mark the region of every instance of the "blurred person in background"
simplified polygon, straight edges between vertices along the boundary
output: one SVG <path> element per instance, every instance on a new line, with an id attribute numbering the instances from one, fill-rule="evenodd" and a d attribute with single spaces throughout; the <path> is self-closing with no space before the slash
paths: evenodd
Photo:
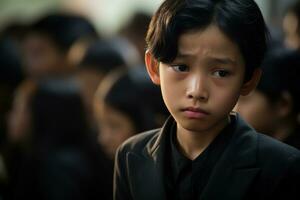
<path id="1" fill-rule="evenodd" d="M 283 19 L 283 24 L 282 26 L 284 34 L 284 42 L 285 46 L 289 48 L 294 49 L 300 50 L 300 1 L 298 0 L 294 3 L 295 4 L 290 5 L 286 11 L 284 16 Z"/>
<path id="2" fill-rule="evenodd" d="M 15 90 L 23 79 L 23 74 L 21 64 L 20 52 L 17 44 L 15 40 L 9 35 L 10 31 L 4 30 L 0 35 L 0 198 L 5 196 L 5 193 L 7 193 L 7 188 L 9 180 L 9 169 L 6 165 L 6 159 L 8 155 L 9 151 L 7 143 L 7 131 L 6 122 L 7 116 L 11 107 L 13 96 Z"/>
<path id="3" fill-rule="evenodd" d="M 300 108 L 299 104 L 300 100 L 300 91 L 299 87 L 300 83 L 299 77 L 300 69 L 300 56 L 298 52 L 284 49 L 277 49 L 268 53 L 262 66 L 263 73 L 260 81 L 257 87 L 257 89 L 247 96 L 241 97 L 236 105 L 235 110 L 241 114 L 243 118 L 258 131 L 269 135 L 288 144 L 300 149 Z"/>
<path id="4" fill-rule="evenodd" d="M 144 59 L 145 49 L 146 45 L 145 40 L 147 30 L 151 19 L 150 15 L 143 12 L 138 12 L 134 13 L 130 20 L 122 27 L 121 28 L 119 32 L 119 35 L 127 40 L 132 46 L 136 52 L 137 54 L 137 59 L 135 62 L 131 62 L 129 66 L 138 67 L 144 67 L 143 61 Z"/>
<path id="5" fill-rule="evenodd" d="M 11 187 L 12 194 L 13 199 L 29 198 L 30 199 L 64 200 L 106 199 L 112 199 L 112 183 L 111 178 L 107 175 L 112 173 L 112 168 L 102 153 L 100 147 L 88 130 L 83 104 L 80 96 L 78 87 L 71 82 L 67 81 L 62 81 L 52 80 L 38 84 L 29 81 L 18 91 L 10 117 L 9 124 L 10 132 L 12 141 L 20 148 L 20 154 L 18 166 L 12 166 L 14 169 L 14 181 Z"/>
<path id="6" fill-rule="evenodd" d="M 72 61 L 70 61 L 69 56 L 70 49 L 75 42 L 84 38 L 97 38 L 98 34 L 92 24 L 88 20 L 83 17 L 71 14 L 57 13 L 54 14 L 50 14 L 43 17 L 34 22 L 30 28 L 23 42 L 24 56 L 25 70 L 28 76 L 37 79 L 41 79 L 49 77 L 67 77 L 75 71 L 76 67 L 72 65 Z"/>
<path id="7" fill-rule="evenodd" d="M 121 54 L 120 50 L 116 47 L 113 40 L 103 40 L 105 39 L 95 41 L 88 46 L 81 60 L 78 65 L 78 70 L 77 77 L 79 81 L 80 87 L 80 91 L 84 102 L 89 123 L 92 130 L 96 130 L 96 121 L 94 117 L 93 108 L 93 104 L 94 96 L 98 86 L 104 77 L 111 71 L 120 68 L 126 68 L 126 63 L 124 59 Z"/>
<path id="8" fill-rule="evenodd" d="M 165 108 L 156 106 L 160 105 L 156 102 L 161 102 L 160 106 L 164 106 L 162 102 L 162 98 L 160 94 L 159 88 L 155 87 L 145 73 L 137 69 L 132 69 L 128 71 L 118 70 L 111 73 L 101 82 L 95 96 L 94 107 L 96 116 L 98 121 L 99 129 L 98 140 L 106 154 L 113 160 L 115 154 L 118 146 L 128 138 L 138 133 L 152 128 L 156 128 L 160 126 L 155 120 L 156 112 L 154 111 L 160 110 L 161 113 Z M 142 101 L 138 100 L 141 98 L 145 99 Z"/>

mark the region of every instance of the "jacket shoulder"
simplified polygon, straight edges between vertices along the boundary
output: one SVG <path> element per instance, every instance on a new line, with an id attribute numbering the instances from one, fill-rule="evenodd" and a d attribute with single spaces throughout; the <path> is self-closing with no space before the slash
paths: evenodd
<path id="1" fill-rule="evenodd" d="M 140 133 L 131 137 L 124 141 L 120 147 L 118 148 L 118 152 L 134 152 L 138 153 L 146 147 L 147 145 L 148 144 L 153 142 L 154 143 L 158 136 L 161 129 L 159 128 L 160 129 L 155 129 Z"/>
<path id="2" fill-rule="evenodd" d="M 258 135 L 258 147 L 260 154 L 264 155 L 268 155 L 272 157 L 277 160 L 283 159 L 284 160 L 294 158 L 300 158 L 300 151 L 297 149 L 280 141 L 263 134 L 257 133 Z"/>

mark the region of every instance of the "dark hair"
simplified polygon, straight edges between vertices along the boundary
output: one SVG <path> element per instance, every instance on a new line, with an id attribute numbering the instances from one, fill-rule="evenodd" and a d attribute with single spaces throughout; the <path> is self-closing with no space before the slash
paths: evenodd
<path id="1" fill-rule="evenodd" d="M 51 146 L 53 144 L 57 145 L 76 144 L 82 143 L 84 138 L 86 137 L 87 125 L 83 104 L 77 87 L 73 81 L 65 80 L 49 80 L 39 83 L 36 91 L 32 99 L 32 109 L 33 129 L 34 139 L 37 141 L 41 141 L 45 142 Z"/>
<path id="2" fill-rule="evenodd" d="M 157 60 L 165 63 L 172 62 L 176 57 L 178 49 L 178 40 L 181 35 L 189 31 L 199 30 L 204 29 L 211 24 L 218 26 L 223 33 L 238 45 L 246 64 L 245 80 L 251 78 L 254 69 L 260 66 L 266 50 L 268 34 L 267 28 L 260 10 L 254 0 L 165 0 L 152 18 L 148 31 L 146 39 L 148 49 Z"/>
<path id="3" fill-rule="evenodd" d="M 97 32 L 93 25 L 85 18 L 81 16 L 69 14 L 64 14 L 57 13 L 53 14 L 50 14 L 38 20 L 37 22 L 33 23 L 30 29 L 31 31 L 40 33 L 44 34 L 52 39 L 59 48 L 64 52 L 68 51 L 71 46 L 78 40 L 82 38 L 97 38 L 98 36 Z"/>
<path id="4" fill-rule="evenodd" d="M 22 69 L 22 65 L 20 52 L 15 42 L 11 39 L 6 37 L 7 38 L 0 38 L 0 85 L 4 84 L 5 85 L 9 85 L 13 87 L 15 87 L 21 82 L 24 77 L 24 75 Z"/>
<path id="5" fill-rule="evenodd" d="M 284 49 L 276 49 L 267 53 L 266 57 L 262 64 L 262 69 L 263 73 L 260 81 L 257 87 L 257 90 L 266 96 L 270 102 L 275 102 L 279 100 L 283 92 L 287 92 L 291 95 L 293 102 L 293 112 L 298 113 L 300 110 L 300 106 L 298 102 L 300 101 L 300 91 L 299 87 L 300 83 L 299 77 L 300 69 L 300 54 L 296 51 Z"/>
<path id="6" fill-rule="evenodd" d="M 148 14 L 143 12 L 136 12 L 132 17 L 130 21 L 122 28 L 120 32 L 128 35 L 132 34 L 136 37 L 142 37 L 144 38 L 147 31 L 147 27 L 148 27 L 151 20 L 151 15 Z"/>
<path id="7" fill-rule="evenodd" d="M 156 89 L 159 91 L 159 88 L 157 88 L 152 84 L 151 80 L 145 79 L 141 79 L 140 74 L 135 71 L 116 71 L 116 74 L 112 74 L 112 78 L 106 81 L 112 81 L 110 86 L 108 90 L 104 94 L 103 98 L 105 103 L 110 106 L 129 117 L 133 123 L 136 129 L 136 133 L 155 128 L 159 126 L 155 122 L 155 112 L 154 107 L 157 100 L 154 100 L 156 98 L 162 100 L 162 99 L 159 95 L 153 96 L 153 91 Z M 141 98 L 151 100 L 152 98 L 152 102 L 148 101 L 144 101 L 138 100 Z"/>
<path id="8" fill-rule="evenodd" d="M 126 65 L 126 63 L 122 55 L 121 54 L 120 50 L 117 49 L 111 41 L 107 40 L 98 40 L 100 41 L 93 42 L 87 49 L 79 65 L 80 68 L 83 69 L 89 68 L 94 69 L 100 72 L 108 73 L 110 71 Z"/>

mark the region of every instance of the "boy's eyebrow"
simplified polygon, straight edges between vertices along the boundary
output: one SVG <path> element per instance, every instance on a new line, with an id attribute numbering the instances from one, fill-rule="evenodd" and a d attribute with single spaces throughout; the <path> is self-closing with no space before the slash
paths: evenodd
<path id="1" fill-rule="evenodd" d="M 212 59 L 212 61 L 217 63 L 224 64 L 228 64 L 235 65 L 236 63 L 236 61 L 230 58 L 227 58 L 215 57 L 210 58 Z"/>
<path id="2" fill-rule="evenodd" d="M 213 62 L 221 64 L 225 64 L 236 65 L 236 61 L 228 57 L 216 57 L 212 56 L 208 58 L 211 62 Z M 177 53 L 176 59 L 182 59 L 187 58 L 193 56 L 189 54 L 186 54 L 178 52 L 178 55 Z"/>

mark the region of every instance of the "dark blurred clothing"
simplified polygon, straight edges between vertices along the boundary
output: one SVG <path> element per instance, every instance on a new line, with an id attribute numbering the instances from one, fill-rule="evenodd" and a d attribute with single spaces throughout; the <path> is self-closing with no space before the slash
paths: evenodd
<path id="1" fill-rule="evenodd" d="M 82 102 L 77 87 L 74 86 L 72 81 L 64 80 L 60 81 L 56 80 L 52 80 L 49 82 L 38 85 L 36 93 L 33 96 L 31 103 L 32 132 L 28 142 L 24 141 L 24 151 L 20 153 L 20 166 L 17 167 L 14 184 L 12 190 L 14 199 L 64 200 L 88 200 L 101 199 L 108 200 L 112 199 L 112 173 L 113 167 L 111 163 L 102 152 L 97 142 L 96 135 L 91 134 L 88 128 Z"/>
<path id="2" fill-rule="evenodd" d="M 23 160 L 23 165 L 20 167 L 19 176 L 16 189 L 14 191 L 14 199 L 20 199 L 24 198 L 28 199 L 51 200 L 77 200 L 112 199 L 112 182 L 107 182 L 112 179 L 112 166 L 109 166 L 109 161 L 105 160 L 100 154 L 95 155 L 87 150 L 81 149 L 77 147 L 64 147 L 51 151 L 44 155 L 30 157 Z"/>
<path id="3" fill-rule="evenodd" d="M 300 150 L 300 125 L 298 125 L 296 129 L 290 134 L 288 138 L 287 138 L 282 142 L 286 142 L 285 143 L 294 147 Z"/>

